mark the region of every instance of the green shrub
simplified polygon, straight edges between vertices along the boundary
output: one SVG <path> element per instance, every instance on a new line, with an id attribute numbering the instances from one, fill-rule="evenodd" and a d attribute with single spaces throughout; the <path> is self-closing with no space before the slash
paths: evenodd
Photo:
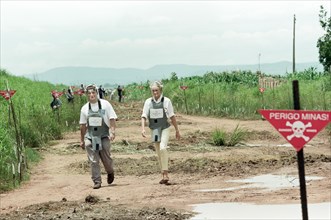
<path id="1" fill-rule="evenodd" d="M 226 132 L 219 129 L 215 129 L 212 134 L 213 144 L 217 146 L 224 146 L 226 142 Z"/>
<path id="2" fill-rule="evenodd" d="M 239 123 L 234 130 L 232 131 L 234 132 L 227 133 L 226 131 L 218 129 L 218 128 L 213 131 L 212 134 L 213 144 L 217 146 L 234 146 L 244 140 L 246 136 L 247 132 L 246 130 L 239 127 Z"/>
<path id="3" fill-rule="evenodd" d="M 239 124 L 238 124 L 232 133 L 229 134 L 229 139 L 227 143 L 228 146 L 234 146 L 244 140 L 246 136 L 247 132 L 246 130 L 239 127 Z"/>

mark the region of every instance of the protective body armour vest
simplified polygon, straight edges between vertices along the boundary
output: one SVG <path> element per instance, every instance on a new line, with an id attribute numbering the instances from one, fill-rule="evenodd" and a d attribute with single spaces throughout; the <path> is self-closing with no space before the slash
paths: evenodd
<path id="1" fill-rule="evenodd" d="M 102 148 L 102 143 L 101 139 L 109 136 L 109 128 L 105 122 L 103 118 L 104 113 L 105 115 L 105 110 L 101 108 L 101 103 L 99 99 L 98 101 L 98 106 L 99 108 L 97 112 L 92 111 L 90 102 L 89 105 L 89 109 L 87 118 L 88 126 L 88 131 L 86 134 L 86 138 L 90 139 L 92 143 L 92 146 L 93 150 L 101 150 Z"/>
<path id="2" fill-rule="evenodd" d="M 170 126 L 170 122 L 169 124 L 166 113 L 164 109 L 164 97 L 162 97 L 160 102 L 158 103 L 157 103 L 152 99 L 150 106 L 148 118 L 149 120 L 149 127 L 152 131 L 152 141 L 156 142 L 160 142 L 161 140 L 161 133 L 162 129 L 168 128 Z"/>

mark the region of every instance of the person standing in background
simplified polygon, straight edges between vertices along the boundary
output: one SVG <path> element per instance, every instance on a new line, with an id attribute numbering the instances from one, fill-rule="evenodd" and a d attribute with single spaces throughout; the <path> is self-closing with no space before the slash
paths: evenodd
<path id="1" fill-rule="evenodd" d="M 104 99 L 105 95 L 105 91 L 102 87 L 102 85 L 100 85 L 98 89 L 99 97 L 100 99 Z"/>
<path id="2" fill-rule="evenodd" d="M 69 86 L 66 92 L 64 88 L 64 92 L 69 103 L 73 103 L 74 102 L 74 98 L 72 90 L 71 86 L 70 88 Z"/>
<path id="3" fill-rule="evenodd" d="M 119 85 L 117 89 L 118 96 L 119 98 L 119 102 L 123 101 L 122 100 L 122 94 L 123 96 L 122 91 L 122 89 L 120 85 Z"/>
<path id="4" fill-rule="evenodd" d="M 80 86 L 80 90 L 84 93 L 85 93 L 85 89 L 84 84 L 81 84 Z"/>
<path id="5" fill-rule="evenodd" d="M 59 98 L 59 94 L 58 96 L 57 92 L 53 92 L 52 95 L 53 99 L 51 103 L 50 104 L 50 105 L 53 110 L 57 110 L 61 107 L 62 103 L 60 99 Z"/>
<path id="6" fill-rule="evenodd" d="M 51 101 L 50 106 L 52 109 L 57 118 L 57 121 L 60 122 L 60 112 L 59 110 L 62 105 L 62 103 L 59 97 L 59 94 L 55 91 L 51 93 L 53 98 L 52 103 Z"/>

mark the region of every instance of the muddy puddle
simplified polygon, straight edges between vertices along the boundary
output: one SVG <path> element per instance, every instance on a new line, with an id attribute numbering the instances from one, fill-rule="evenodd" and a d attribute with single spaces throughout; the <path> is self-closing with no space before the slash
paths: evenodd
<path id="1" fill-rule="evenodd" d="M 296 187 L 300 186 L 299 180 L 297 176 L 291 175 L 283 175 L 265 174 L 267 175 L 263 175 L 255 176 L 251 178 L 236 180 L 230 180 L 226 182 L 235 183 L 240 183 L 245 185 L 241 185 L 232 187 L 216 189 L 205 189 L 197 190 L 195 191 L 208 192 L 227 191 L 248 188 L 262 188 L 265 190 L 275 190 L 283 188 Z M 311 181 L 323 179 L 323 177 L 311 176 L 306 176 L 305 179 L 306 180 L 306 184 L 309 184 Z"/>
<path id="2" fill-rule="evenodd" d="M 192 205 L 193 211 L 198 213 L 200 213 L 190 219 L 193 220 L 201 220 L 206 219 L 211 220 L 215 219 L 220 220 L 225 219 L 227 220 L 252 219 L 256 220 L 261 219 L 289 220 L 294 219 L 292 220 L 302 219 L 301 203 L 298 200 L 299 204 L 266 204 L 262 205 L 246 203 L 209 203 Z M 226 181 L 230 183 L 238 183 L 242 184 L 238 186 L 216 189 L 201 189 L 195 191 L 202 192 L 212 192 L 228 191 L 251 188 L 261 188 L 262 191 L 278 190 L 286 188 L 300 187 L 300 183 L 298 177 L 293 175 L 281 175 L 268 174 L 251 177 L 246 179 L 232 180 Z M 323 220 L 323 219 L 327 220 L 331 219 L 331 202 L 324 203 L 308 204 L 308 213 L 309 219 Z M 323 179 L 323 177 L 313 176 L 305 176 L 307 186 L 313 181 Z"/>
<path id="3" fill-rule="evenodd" d="M 208 203 L 202 204 L 193 205 L 193 211 L 200 213 L 190 219 L 191 220 L 245 220 L 249 219 L 260 220 L 295 220 L 302 219 L 301 204 L 292 204 L 270 205 L 260 205 L 241 203 Z M 308 216 L 310 220 L 331 220 L 331 203 L 326 203 L 308 204 Z"/>

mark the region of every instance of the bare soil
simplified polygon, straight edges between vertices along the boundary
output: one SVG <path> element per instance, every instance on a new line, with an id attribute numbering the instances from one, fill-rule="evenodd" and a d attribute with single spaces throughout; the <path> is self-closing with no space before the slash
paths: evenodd
<path id="1" fill-rule="evenodd" d="M 215 202 L 243 202 L 259 204 L 269 204 L 300 203 L 300 192 L 298 187 L 266 191 L 260 188 L 242 188 L 230 191 L 202 192 L 197 191 L 203 189 L 226 188 L 240 185 L 227 180 L 241 179 L 263 174 L 298 175 L 297 154 L 294 148 L 288 145 L 287 141 L 265 120 L 235 120 L 178 114 L 177 119 L 182 137 L 180 141 L 175 141 L 175 134 L 173 127 L 169 144 L 170 164 L 170 185 L 162 185 L 158 183 L 161 178 L 156 156 L 149 138 L 142 138 L 140 127 L 140 115 L 142 104 L 137 102 L 119 103 L 113 102 L 113 106 L 119 117 L 117 123 L 116 138 L 112 145 L 112 155 L 115 166 L 115 182 L 108 186 L 105 173 L 103 170 L 103 183 L 101 189 L 93 190 L 86 154 L 79 146 L 79 131 L 66 134 L 64 138 L 53 142 L 41 151 L 43 160 L 32 168 L 30 180 L 17 189 L 0 194 L 0 219 L 162 219 L 188 219 L 194 215 L 191 204 Z M 320 180 L 307 181 L 307 198 L 309 203 L 331 202 L 331 152 L 330 133 L 325 129 L 304 147 L 305 167 L 305 175 L 326 177 Z M 218 147 L 212 145 L 212 132 L 217 128 L 232 132 L 238 124 L 242 128 L 246 129 L 248 135 L 242 143 L 233 147 Z"/>

